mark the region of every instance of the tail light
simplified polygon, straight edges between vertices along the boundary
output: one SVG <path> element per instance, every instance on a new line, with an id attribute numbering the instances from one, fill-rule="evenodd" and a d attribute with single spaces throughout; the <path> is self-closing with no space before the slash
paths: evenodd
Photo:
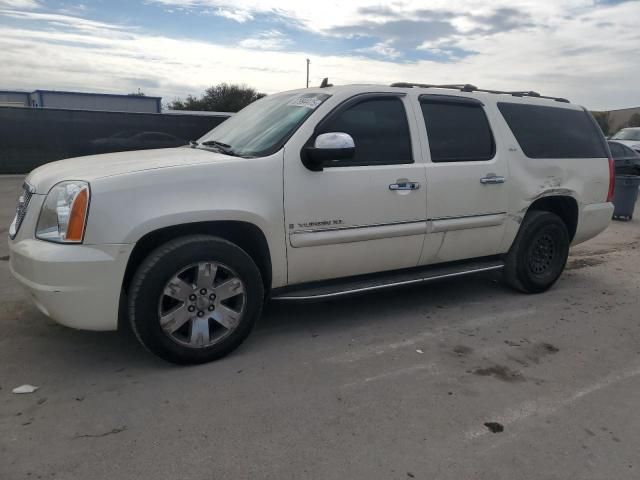
<path id="1" fill-rule="evenodd" d="M 609 187 L 607 197 L 607 202 L 612 202 L 614 197 L 615 185 L 615 166 L 613 158 L 609 158 Z"/>

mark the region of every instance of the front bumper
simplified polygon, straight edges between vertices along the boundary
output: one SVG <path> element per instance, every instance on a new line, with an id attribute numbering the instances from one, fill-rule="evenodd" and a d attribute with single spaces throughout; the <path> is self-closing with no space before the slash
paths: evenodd
<path id="1" fill-rule="evenodd" d="M 24 287 L 29 297 L 42 312 L 57 322 L 69 327 L 87 330 L 116 330 L 118 325 L 118 314 L 122 283 L 127 263 L 134 244 L 82 245 L 66 245 L 26 238 L 18 241 L 10 241 L 10 268 L 13 275 Z"/>

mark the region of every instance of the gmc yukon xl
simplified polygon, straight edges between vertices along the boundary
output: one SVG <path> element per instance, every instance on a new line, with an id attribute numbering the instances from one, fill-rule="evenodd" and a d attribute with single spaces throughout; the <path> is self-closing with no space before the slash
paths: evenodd
<path id="1" fill-rule="evenodd" d="M 570 247 L 603 232 L 612 218 L 613 166 L 607 143 L 590 114 L 582 107 L 531 92 L 484 91 L 469 85 L 400 84 L 389 86 L 356 85 L 298 90 L 268 96 L 250 105 L 187 147 L 106 154 L 65 160 L 44 165 L 27 176 L 10 232 L 10 268 L 38 308 L 57 322 L 78 329 L 113 330 L 126 321 L 147 350 L 176 363 L 201 363 L 223 357 L 241 344 L 260 315 L 265 300 L 317 300 L 484 271 L 501 270 L 506 283 L 525 293 L 539 293 L 551 287 L 564 269 Z"/>

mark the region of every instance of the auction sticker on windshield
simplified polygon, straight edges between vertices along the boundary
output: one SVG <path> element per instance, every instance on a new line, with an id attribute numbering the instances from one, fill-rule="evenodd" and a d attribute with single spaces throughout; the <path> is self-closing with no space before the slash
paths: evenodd
<path id="1" fill-rule="evenodd" d="M 318 106 L 324 101 L 326 97 L 324 98 L 317 95 L 311 96 L 301 96 L 293 99 L 288 102 L 287 105 L 291 106 L 306 107 L 304 108 L 314 109 Z"/>

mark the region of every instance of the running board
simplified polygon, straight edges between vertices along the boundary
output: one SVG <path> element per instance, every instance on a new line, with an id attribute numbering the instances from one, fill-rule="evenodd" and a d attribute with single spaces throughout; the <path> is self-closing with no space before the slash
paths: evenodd
<path id="1" fill-rule="evenodd" d="M 504 265 L 502 259 L 493 258 L 461 262 L 455 262 L 403 270 L 399 270 L 317 282 L 313 282 L 275 289 L 271 292 L 271 299 L 279 301 L 312 301 L 370 292 L 383 289 L 417 284 L 465 275 L 502 269 Z"/>

